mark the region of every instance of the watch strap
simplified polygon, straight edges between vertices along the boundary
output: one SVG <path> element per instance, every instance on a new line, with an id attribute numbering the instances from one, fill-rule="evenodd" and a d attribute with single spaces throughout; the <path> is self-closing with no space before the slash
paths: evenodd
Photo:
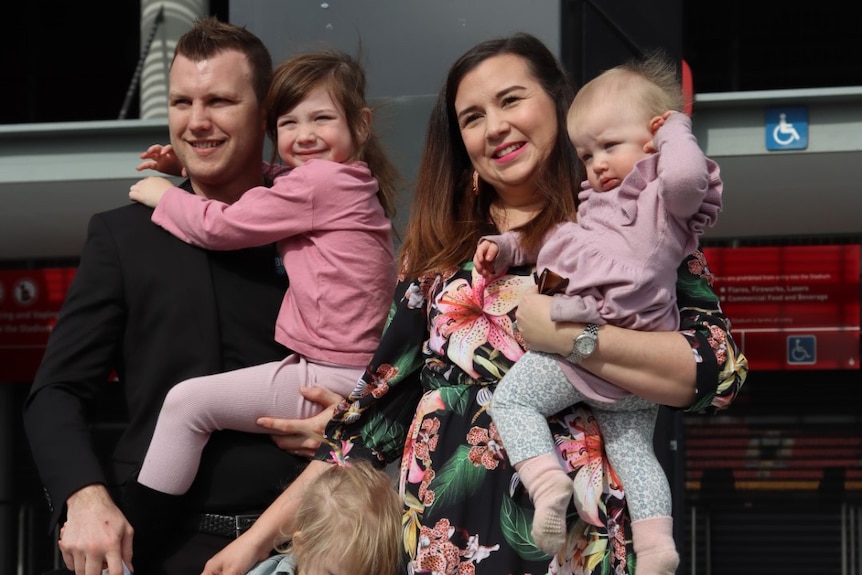
<path id="1" fill-rule="evenodd" d="M 567 360 L 571 363 L 576 364 L 580 363 L 582 360 L 588 357 L 593 353 L 597 339 L 599 327 L 597 323 L 587 323 L 583 331 L 574 339 L 571 353 L 567 356 Z M 579 342 L 585 339 L 592 340 L 593 344 L 592 350 L 588 353 L 582 353 L 579 349 Z"/>

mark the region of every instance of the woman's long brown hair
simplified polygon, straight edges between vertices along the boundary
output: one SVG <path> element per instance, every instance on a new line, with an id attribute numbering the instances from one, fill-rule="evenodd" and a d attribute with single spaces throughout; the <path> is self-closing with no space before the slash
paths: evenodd
<path id="1" fill-rule="evenodd" d="M 537 191 L 545 198 L 545 206 L 530 222 L 520 227 L 523 242 L 529 249 L 537 246 L 555 224 L 576 218 L 577 196 L 581 179 L 579 164 L 566 132 L 566 114 L 574 95 L 574 86 L 555 57 L 540 40 L 528 34 L 517 34 L 487 41 L 475 46 L 460 57 L 451 67 L 445 84 L 439 93 L 429 121 L 423 154 L 420 162 L 410 215 L 400 253 L 401 271 L 405 276 L 416 277 L 449 269 L 471 259 L 479 238 L 487 232 L 491 205 L 497 196 L 495 190 L 481 180 L 476 194 L 473 190 L 472 176 L 473 168 L 462 139 L 456 116 L 454 100 L 463 77 L 489 58 L 510 54 L 524 59 L 530 72 L 553 101 L 556 109 L 557 137 L 544 165 L 535 177 Z"/>

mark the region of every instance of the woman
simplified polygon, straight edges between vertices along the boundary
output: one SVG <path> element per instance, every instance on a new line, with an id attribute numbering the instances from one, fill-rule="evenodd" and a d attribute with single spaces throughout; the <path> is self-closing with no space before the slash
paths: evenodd
<path id="1" fill-rule="evenodd" d="M 533 348 L 568 355 L 583 326 L 573 324 L 550 326 L 548 298 L 536 294 L 531 268 L 514 268 L 490 283 L 473 271 L 472 256 L 480 236 L 519 228 L 526 242 L 539 242 L 552 225 L 574 217 L 579 177 L 576 159 L 566 135 L 566 112 L 574 94 L 565 73 L 545 46 L 532 36 L 520 34 L 477 44 L 454 63 L 432 111 L 411 214 L 401 251 L 401 276 L 386 331 L 361 383 L 327 426 L 327 442 L 306 470 L 246 533 L 207 564 L 206 575 L 235 575 L 265 556 L 283 524 L 289 525 L 302 489 L 334 458 L 370 458 L 382 464 L 400 459 L 400 488 L 405 501 L 403 538 L 410 572 L 512 574 L 633 572 L 630 527 L 622 491 L 602 452 L 600 433 L 583 404 L 549 419 L 561 458 L 603 522 L 600 527 L 580 523 L 572 505 L 567 547 L 553 559 L 537 549 L 530 538 L 532 507 L 505 456 L 487 409 L 497 381 L 526 350 L 522 330 Z M 697 410 L 728 405 L 746 376 L 747 365 L 728 333 L 726 322 L 709 287 L 705 263 L 700 255 L 682 263 L 678 286 L 683 332 L 643 333 L 603 325 L 595 353 L 580 363 L 584 368 L 649 400 Z"/>

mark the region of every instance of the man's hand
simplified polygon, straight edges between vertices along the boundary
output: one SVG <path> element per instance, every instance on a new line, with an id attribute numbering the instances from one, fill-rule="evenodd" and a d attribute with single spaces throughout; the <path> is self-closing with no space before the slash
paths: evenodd
<path id="1" fill-rule="evenodd" d="M 322 436 L 335 408 L 344 398 L 336 393 L 321 387 L 302 388 L 301 393 L 308 400 L 323 405 L 324 409 L 321 413 L 313 417 L 305 419 L 283 419 L 268 417 L 262 417 L 257 420 L 257 424 L 272 431 L 271 437 L 279 448 L 295 455 L 309 458 L 313 457 L 319 445 L 319 440 L 314 436 Z"/>
<path id="2" fill-rule="evenodd" d="M 185 169 L 174 152 L 171 145 L 154 144 L 139 156 L 144 160 L 136 167 L 137 171 L 143 171 L 148 169 L 155 170 L 168 175 L 185 177 L 187 174 Z"/>
<path id="3" fill-rule="evenodd" d="M 103 569 L 107 567 L 109 575 L 123 575 L 122 561 L 132 570 L 132 549 L 133 529 L 101 484 L 93 484 L 85 487 L 72 494 L 67 501 L 67 519 L 61 530 L 58 546 L 67 568 L 79 575 L 101 575 Z"/>
<path id="4" fill-rule="evenodd" d="M 165 178 L 153 176 L 142 179 L 130 187 L 129 198 L 134 201 L 141 203 L 150 207 L 155 208 L 166 191 L 175 185 Z"/>

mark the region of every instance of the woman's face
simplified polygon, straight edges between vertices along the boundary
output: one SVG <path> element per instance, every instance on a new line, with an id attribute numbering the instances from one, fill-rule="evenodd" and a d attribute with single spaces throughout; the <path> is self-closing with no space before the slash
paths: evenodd
<path id="1" fill-rule="evenodd" d="M 518 56 L 507 54 L 489 58 L 462 78 L 455 97 L 455 111 L 464 144 L 473 166 L 483 180 L 492 185 L 499 194 L 513 199 L 519 195 L 529 200 L 535 189 L 534 178 L 553 148 L 558 132 L 557 117 L 554 102 L 530 72 L 526 61 Z"/>

